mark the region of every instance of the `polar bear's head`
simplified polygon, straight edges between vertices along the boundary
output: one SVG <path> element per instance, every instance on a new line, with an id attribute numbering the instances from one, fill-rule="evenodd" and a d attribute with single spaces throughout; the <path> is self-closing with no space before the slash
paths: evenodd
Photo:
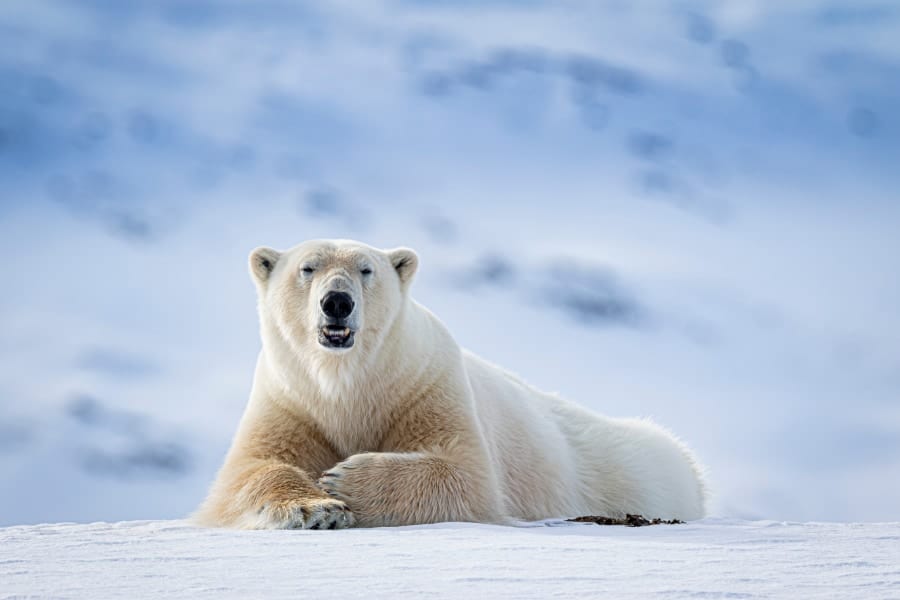
<path id="1" fill-rule="evenodd" d="M 264 247 L 255 249 L 249 256 L 250 272 L 257 287 L 264 343 L 275 347 L 270 349 L 306 359 L 336 360 L 340 357 L 378 348 L 406 301 L 408 288 L 417 268 L 418 260 L 414 251 L 404 248 L 385 251 L 357 242 L 342 240 L 316 240 L 303 243 L 284 252 Z"/>

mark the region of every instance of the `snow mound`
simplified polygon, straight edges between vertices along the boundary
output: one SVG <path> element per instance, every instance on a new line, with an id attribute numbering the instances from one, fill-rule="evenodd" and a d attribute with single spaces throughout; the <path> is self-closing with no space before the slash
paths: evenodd
<path id="1" fill-rule="evenodd" d="M 0 597 L 125 598 L 387 598 L 410 597 L 469 598 L 513 597 L 518 598 L 674 597 L 705 598 L 831 598 L 900 597 L 900 523 L 860 524 L 757 522 L 709 519 L 684 525 L 629 528 L 552 521 L 508 527 L 453 523 L 425 526 L 360 530 L 241 532 L 195 528 L 180 520 L 22 526 L 0 529 Z"/>

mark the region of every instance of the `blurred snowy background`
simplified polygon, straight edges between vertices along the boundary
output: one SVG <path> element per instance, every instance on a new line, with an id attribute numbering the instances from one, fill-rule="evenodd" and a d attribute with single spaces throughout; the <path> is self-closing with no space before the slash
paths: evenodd
<path id="1" fill-rule="evenodd" d="M 313 237 L 353 237 L 379 246 L 412 245 L 423 260 L 413 294 L 442 318 L 463 345 L 547 388 L 611 415 L 650 415 L 692 444 L 711 470 L 715 515 L 801 520 L 899 520 L 900 511 L 900 4 L 888 1 L 539 1 L 391 0 L 377 3 L 219 0 L 3 0 L 0 8 L 0 524 L 181 517 L 197 505 L 223 456 L 248 395 L 258 344 L 254 294 L 245 259 L 255 245 L 286 247 Z"/>

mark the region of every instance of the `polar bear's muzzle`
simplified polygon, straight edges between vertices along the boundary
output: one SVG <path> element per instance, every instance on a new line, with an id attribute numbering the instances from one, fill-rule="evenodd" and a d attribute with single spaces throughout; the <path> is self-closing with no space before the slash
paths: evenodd
<path id="1" fill-rule="evenodd" d="M 320 303 L 321 312 L 324 317 L 318 332 L 318 341 L 324 347 L 332 349 L 346 349 L 352 347 L 354 342 L 355 329 L 350 318 L 355 308 L 355 304 L 350 294 L 340 291 L 329 291 L 322 299 Z"/>

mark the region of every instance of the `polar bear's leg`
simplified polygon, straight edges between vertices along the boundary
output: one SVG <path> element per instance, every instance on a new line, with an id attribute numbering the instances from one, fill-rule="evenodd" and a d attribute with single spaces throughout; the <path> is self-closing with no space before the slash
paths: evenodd
<path id="1" fill-rule="evenodd" d="M 381 451 L 356 454 L 339 463 L 324 473 L 318 484 L 332 497 L 344 501 L 354 513 L 358 524 L 364 526 L 397 525 L 448 521 L 499 522 L 503 520 L 499 485 L 474 416 L 465 410 L 467 399 L 448 401 L 452 387 L 444 386 L 439 397 L 423 396 L 405 406 L 382 442 Z"/>
<path id="2" fill-rule="evenodd" d="M 354 517 L 344 503 L 329 496 L 316 486 L 312 476 L 336 461 L 338 457 L 311 423 L 300 421 L 271 409 L 269 413 L 251 414 L 242 426 L 231 451 L 204 503 L 192 518 L 200 525 L 234 527 L 248 529 L 286 529 L 291 528 L 322 529 L 348 527 L 354 525 Z"/>
<path id="3" fill-rule="evenodd" d="M 271 460 L 247 460 L 238 465 L 231 462 L 229 472 L 217 481 L 209 497 L 193 519 L 201 525 L 228 526 L 249 529 L 331 529 L 348 527 L 354 525 L 354 517 L 344 503 L 328 496 L 315 486 L 310 476 L 298 467 Z"/>
<path id="4" fill-rule="evenodd" d="M 390 526 L 451 521 L 490 522 L 499 520 L 485 473 L 432 452 L 373 452 L 353 455 L 326 472 L 319 480 L 320 487 L 333 498 L 344 502 L 351 508 L 360 526 Z"/>
<path id="5" fill-rule="evenodd" d="M 616 419 L 594 416 L 592 427 L 571 428 L 572 440 L 581 456 L 589 492 L 594 492 L 586 501 L 591 508 L 604 516 L 621 517 L 628 513 L 640 514 L 652 518 L 691 520 L 702 518 L 705 512 L 706 493 L 701 468 L 690 450 L 667 430 L 646 419 Z M 584 412 L 584 421 L 589 420 Z"/>
<path id="6" fill-rule="evenodd" d="M 246 507 L 237 521 L 240 526 L 251 529 L 332 529 L 353 526 L 354 518 L 344 503 L 324 495 L 312 483 L 311 478 L 307 473 L 296 467 L 275 462 L 267 462 L 256 467 L 252 474 L 244 478 L 245 484 L 236 497 L 237 504 Z"/>

